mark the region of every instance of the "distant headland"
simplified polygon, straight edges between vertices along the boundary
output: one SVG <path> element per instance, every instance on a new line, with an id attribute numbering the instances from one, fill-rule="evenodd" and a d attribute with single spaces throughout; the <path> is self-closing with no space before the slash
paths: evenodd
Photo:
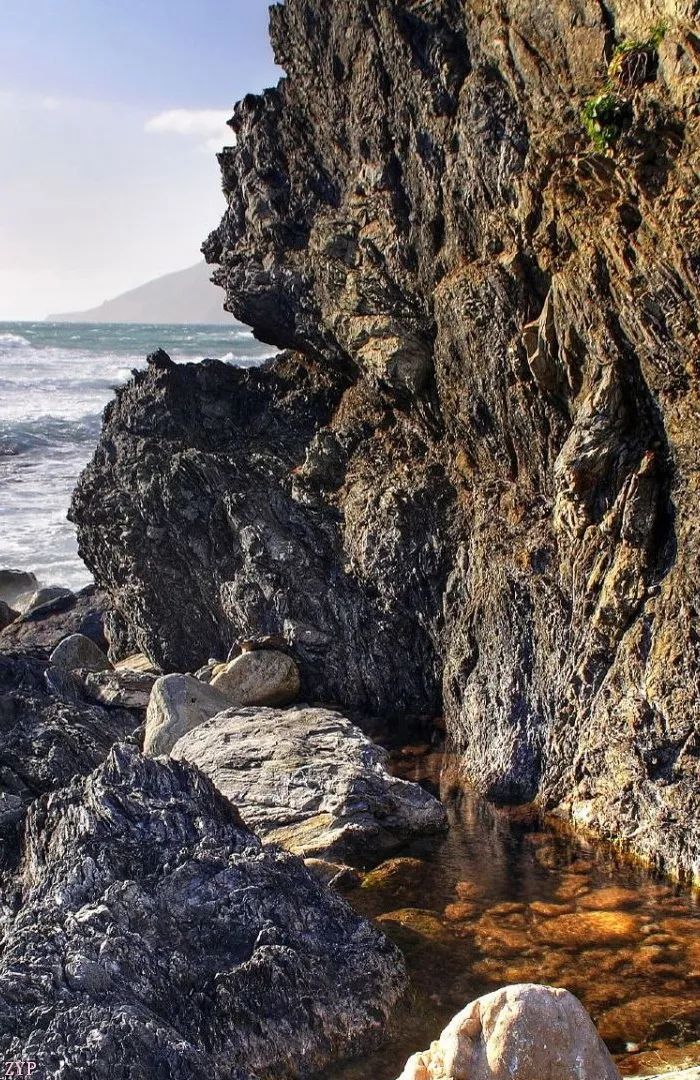
<path id="1" fill-rule="evenodd" d="M 162 276 L 104 302 L 97 307 L 85 311 L 48 315 L 47 321 L 57 322 L 124 323 L 157 323 L 224 324 L 235 323 L 235 319 L 223 309 L 224 293 L 210 282 L 211 271 L 203 261 L 194 266 Z"/>

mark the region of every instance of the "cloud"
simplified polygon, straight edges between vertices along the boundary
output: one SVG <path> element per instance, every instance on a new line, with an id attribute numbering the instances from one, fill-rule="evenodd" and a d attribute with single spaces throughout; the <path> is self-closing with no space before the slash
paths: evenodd
<path id="1" fill-rule="evenodd" d="M 217 149 L 226 144 L 230 145 L 235 141 L 234 136 L 227 124 L 231 111 L 219 110 L 174 109 L 162 112 L 152 117 L 146 122 L 144 130 L 149 133 L 172 134 L 205 140 L 203 146 L 207 149 Z"/>
<path id="2" fill-rule="evenodd" d="M 32 94 L 19 94 L 13 91 L 0 91 L 0 108 L 11 108 L 16 110 L 23 109 L 36 109 L 50 111 L 56 111 L 62 107 L 62 100 L 54 96 L 39 96 Z"/>

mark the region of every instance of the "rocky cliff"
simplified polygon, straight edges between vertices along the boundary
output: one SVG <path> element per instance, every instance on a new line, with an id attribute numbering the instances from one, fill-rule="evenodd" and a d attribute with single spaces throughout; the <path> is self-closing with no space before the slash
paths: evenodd
<path id="1" fill-rule="evenodd" d="M 217 363 L 175 368 L 161 354 L 110 406 L 95 460 L 83 476 L 73 503 L 83 555 L 114 603 L 113 645 L 142 647 L 165 667 L 194 667 L 241 635 L 282 632 L 302 664 L 306 696 L 389 715 L 443 710 L 467 778 L 492 799 L 542 802 L 672 871 L 700 874 L 698 729 L 698 377 L 700 28 L 698 0 L 288 0 L 270 11 L 273 46 L 287 76 L 276 88 L 241 102 L 232 119 L 238 145 L 220 155 L 227 213 L 204 247 L 231 312 L 287 355 L 258 372 L 241 372 Z"/>

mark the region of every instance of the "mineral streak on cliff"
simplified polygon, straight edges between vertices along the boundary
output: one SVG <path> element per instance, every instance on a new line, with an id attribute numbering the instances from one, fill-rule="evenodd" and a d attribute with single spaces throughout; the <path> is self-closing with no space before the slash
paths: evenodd
<path id="1" fill-rule="evenodd" d="M 83 555 L 113 599 L 115 642 L 143 646 L 164 666 L 194 666 L 241 634 L 283 631 L 301 661 L 308 696 L 390 714 L 444 708 L 451 738 L 463 752 L 465 776 L 492 799 L 538 799 L 673 871 L 700 874 L 698 690 L 698 414 L 700 232 L 697 211 L 700 39 L 697 2 L 637 0 L 291 0 L 272 8 L 272 39 L 287 76 L 277 88 L 241 102 L 233 119 L 238 145 L 220 155 L 228 211 L 204 247 L 231 311 L 263 340 L 292 353 L 261 372 L 169 367 L 162 358 L 125 390 L 109 411 L 97 457 L 80 482 L 74 505 Z M 623 86 L 619 137 L 611 153 L 597 152 L 581 127 L 583 102 L 602 91 L 616 44 L 645 36 L 662 19 L 668 29 L 640 84 Z"/>

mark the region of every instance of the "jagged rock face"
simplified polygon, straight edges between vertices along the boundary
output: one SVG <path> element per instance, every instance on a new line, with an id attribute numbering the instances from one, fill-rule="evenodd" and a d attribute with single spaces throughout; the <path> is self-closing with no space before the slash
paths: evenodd
<path id="1" fill-rule="evenodd" d="M 59 669 L 48 666 L 46 661 L 32 655 L 19 653 L 0 653 L 0 871 L 12 867 L 18 855 L 19 834 L 28 806 L 38 797 L 65 785 L 77 775 L 84 776 L 104 761 L 113 743 L 132 733 L 139 724 L 133 714 L 120 709 L 105 709 L 82 700 L 80 683 Z"/>
<path id="2" fill-rule="evenodd" d="M 7 933 L 0 965 L 0 1046 L 5 1060 L 37 1060 L 45 1077 L 70 1080 L 82 1076 L 140 1080 L 166 1075 L 174 1080 L 239 1080 L 307 1076 L 334 1058 L 373 1046 L 406 984 L 403 963 L 395 947 L 308 872 L 299 860 L 277 850 L 264 850 L 233 808 L 201 775 L 185 765 L 146 759 L 133 748 L 118 745 L 95 773 L 31 807 L 21 868 L 24 903 Z"/>
<path id="3" fill-rule="evenodd" d="M 204 247 L 233 311 L 267 341 L 297 354 L 256 376 L 203 369 L 153 370 L 124 392 L 110 412 L 98 456 L 75 498 L 83 551 L 122 614 L 123 634 L 167 663 L 205 661 L 204 643 L 262 632 L 286 634 L 317 697 L 384 712 L 443 708 L 468 778 L 493 799 L 542 800 L 672 870 L 700 873 L 698 693 L 698 353 L 698 59 L 695 2 L 560 0 L 556 3 L 360 0 L 291 0 L 272 9 L 272 40 L 287 77 L 278 88 L 239 104 L 234 120 L 238 145 L 220 156 L 228 211 Z M 651 79 L 630 96 L 627 124 L 611 157 L 594 152 L 578 115 L 586 96 L 602 90 L 614 42 L 645 33 L 663 16 L 669 28 Z M 173 596 L 193 611 L 189 621 L 164 613 Z"/>
<path id="4" fill-rule="evenodd" d="M 426 584 L 409 568 L 398 586 L 402 600 L 381 590 L 381 575 L 371 589 L 343 560 L 340 510 L 324 503 L 312 508 L 294 497 L 294 475 L 316 433 L 325 430 L 349 383 L 346 375 L 314 365 L 300 357 L 283 359 L 270 369 L 241 371 L 216 361 L 201 365 L 171 365 L 160 355 L 110 405 L 95 460 L 82 476 L 71 511 L 79 525 L 81 553 L 97 577 L 108 585 L 115 610 L 110 616 L 110 638 L 115 656 L 140 648 L 169 671 L 196 670 L 208 657 L 225 655 L 237 638 L 283 633 L 300 662 L 303 698 L 356 705 L 373 711 L 420 711 L 439 706 L 438 659 L 426 629 L 416 624 L 417 613 L 439 603 L 440 559 L 435 532 L 438 513 L 427 490 L 402 510 L 383 560 L 393 564 L 406 542 L 417 554 L 429 577 Z M 429 606 L 419 594 L 436 591 Z"/>

